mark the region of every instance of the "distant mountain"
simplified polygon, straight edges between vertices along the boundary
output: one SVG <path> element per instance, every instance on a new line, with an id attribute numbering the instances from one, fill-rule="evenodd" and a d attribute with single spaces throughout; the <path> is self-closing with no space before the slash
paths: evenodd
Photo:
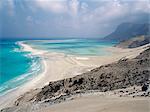
<path id="1" fill-rule="evenodd" d="M 115 45 L 116 47 L 125 48 L 134 48 L 142 46 L 150 43 L 150 36 L 140 36 L 136 37 L 123 41 L 122 40 L 119 44 Z"/>
<path id="2" fill-rule="evenodd" d="M 129 39 L 133 37 L 144 35 L 148 35 L 150 34 L 149 32 L 150 24 L 146 23 L 142 24 L 132 23 L 123 23 L 119 25 L 114 32 L 113 32 L 104 38 L 106 40 L 112 40 L 121 41 Z"/>

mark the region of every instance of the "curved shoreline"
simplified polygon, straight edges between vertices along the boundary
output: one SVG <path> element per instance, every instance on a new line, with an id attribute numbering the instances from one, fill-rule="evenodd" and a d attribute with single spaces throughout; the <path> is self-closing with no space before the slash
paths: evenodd
<path id="1" fill-rule="evenodd" d="M 45 78 L 46 78 L 47 74 L 46 75 L 48 68 L 48 62 L 46 60 L 45 53 L 46 55 L 47 51 L 34 49 L 30 46 L 24 43 L 24 41 L 20 41 L 22 42 L 17 43 L 22 47 L 23 51 L 27 52 L 31 52 L 33 56 L 34 55 L 37 56 L 41 58 L 42 69 L 43 69 L 37 76 L 23 84 L 17 87 L 12 89 L 6 93 L 0 96 L 0 108 L 6 107 L 7 106 L 11 106 L 12 104 L 16 99 L 17 98 L 21 95 L 28 91 L 32 90 L 33 89 L 40 88 L 49 83 L 49 81 L 52 81 L 62 79 L 63 76 L 59 77 L 61 78 L 54 77 L 54 79 L 52 76 L 51 80 L 46 80 L 48 81 L 41 80 Z M 55 56 L 60 55 L 62 55 L 57 57 L 58 59 L 59 57 L 63 59 L 65 56 L 64 54 L 60 53 L 49 53 L 50 55 L 55 57 Z M 72 60 L 70 57 L 71 61 L 70 61 L 67 59 L 68 60 L 64 60 L 68 63 L 69 63 L 74 60 Z"/>
<path id="2" fill-rule="evenodd" d="M 41 69 L 37 76 L 33 79 L 31 79 L 31 80 L 26 83 L 28 83 L 32 82 L 32 84 L 35 78 L 37 79 L 35 80 L 39 80 L 46 72 L 47 68 L 46 60 L 45 62 L 44 57 L 43 59 L 41 55 L 47 52 L 47 51 L 33 49 L 33 48 L 26 44 L 24 44 L 24 41 L 20 41 L 22 42 L 19 42 L 20 46 L 24 47 L 23 48 L 23 51 L 27 52 L 31 52 L 32 57 L 33 56 L 37 56 L 40 57 L 41 61 L 40 59 L 41 66 L 40 70 Z"/>
<path id="3" fill-rule="evenodd" d="M 26 72 L 9 80 L 0 86 L 0 97 L 14 90 L 23 85 L 33 78 L 35 75 L 36 77 L 36 75 L 41 73 L 41 71 L 44 67 L 41 66 L 45 64 L 40 64 L 43 63 L 43 59 L 42 61 L 36 57 L 40 57 L 37 55 L 36 56 L 31 52 L 33 51 L 28 51 L 27 48 L 28 50 L 27 46 L 24 46 L 22 41 L 18 41 L 14 43 L 19 47 L 21 48 L 16 48 L 12 51 L 17 52 L 25 53 L 24 56 L 30 59 L 31 62 L 30 63 L 29 62 L 30 66 Z M 31 53 L 26 53 L 29 52 Z"/>
<path id="4" fill-rule="evenodd" d="M 76 56 L 71 56 L 60 53 L 53 53 L 41 50 L 34 49 L 30 46 L 26 44 L 22 43 L 25 48 L 25 50 L 29 52 L 33 52 L 33 54 L 38 56 L 41 57 L 42 61 L 42 65 L 44 66 L 44 71 L 40 74 L 28 82 L 24 85 L 21 86 L 7 94 L 1 97 L 0 98 L 0 108 L 8 107 L 9 106 L 13 105 L 14 101 L 21 95 L 28 91 L 30 91 L 36 88 L 41 88 L 45 85 L 49 83 L 50 81 L 54 81 L 63 79 L 73 77 L 80 74 L 90 70 L 98 66 L 99 66 L 111 63 L 117 61 L 123 57 L 129 57 L 129 58 L 137 55 L 144 50 L 145 46 L 142 47 L 137 49 L 125 49 L 113 48 L 107 49 L 114 54 L 107 56 L 100 56 L 94 57 L 86 56 L 82 57 Z"/>
<path id="5" fill-rule="evenodd" d="M 0 95 L 0 100 L 1 98 L 0 104 L 0 108 L 6 105 L 12 104 L 10 103 L 22 94 L 30 90 L 31 89 L 33 89 L 33 87 L 29 85 L 35 82 L 41 78 L 42 77 L 44 76 L 41 74 L 45 74 L 47 64 L 46 66 L 46 63 L 44 59 L 41 59 L 41 68 L 42 66 L 41 70 L 43 71 L 40 71 L 38 75 L 37 74 L 35 78 L 33 77 L 28 81 L 16 87 L 11 89 Z M 23 41 L 16 43 L 21 47 L 23 48 L 20 48 L 24 50 L 23 51 L 27 52 L 31 52 L 31 55 L 34 55 L 39 56 L 37 52 L 37 54 L 35 53 L 39 50 L 34 50 L 29 46 L 23 43 Z M 19 93 L 20 94 L 15 94 L 15 93 Z M 11 99 L 10 101 L 8 100 Z M 25 89 L 22 89 L 23 88 Z"/>

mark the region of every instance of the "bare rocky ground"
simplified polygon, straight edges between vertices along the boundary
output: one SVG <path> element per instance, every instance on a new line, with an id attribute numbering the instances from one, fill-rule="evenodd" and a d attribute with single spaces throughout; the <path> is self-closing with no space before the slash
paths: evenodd
<path id="1" fill-rule="evenodd" d="M 122 59 L 117 62 L 96 68 L 86 73 L 70 78 L 53 82 L 51 82 L 46 86 L 41 89 L 32 90 L 31 92 L 26 93 L 18 98 L 15 103 L 13 107 L 9 107 L 2 110 L 0 111 L 3 112 L 35 112 L 42 107 L 62 102 L 68 100 L 74 99 L 77 96 L 81 96 L 87 94 L 94 94 L 94 93 L 106 95 L 113 95 L 121 97 L 149 97 L 150 95 L 149 82 L 150 84 L 150 48 L 147 48 L 147 49 L 135 58 L 133 59 L 125 59 L 127 58 Z"/>
<path id="2" fill-rule="evenodd" d="M 148 35 L 142 35 L 144 36 L 140 36 L 136 37 L 126 40 L 120 42 L 119 44 L 115 45 L 116 47 L 123 48 L 134 48 L 145 45 L 149 43 L 150 43 L 150 36 Z"/>

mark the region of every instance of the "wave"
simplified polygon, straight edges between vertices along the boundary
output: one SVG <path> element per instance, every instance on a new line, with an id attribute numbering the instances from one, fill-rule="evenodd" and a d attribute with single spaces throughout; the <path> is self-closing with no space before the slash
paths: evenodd
<path id="1" fill-rule="evenodd" d="M 41 58 L 39 56 L 32 54 L 31 50 L 30 52 L 28 51 L 29 52 L 24 54 L 24 55 L 29 58 L 31 59 L 31 63 L 28 63 L 31 65 L 29 69 L 26 73 L 16 77 L 8 81 L 1 85 L 0 86 L 0 95 L 3 95 L 12 90 L 18 87 L 23 84 L 24 84 L 28 81 L 32 79 L 39 74 L 40 74 L 40 71 L 41 73 L 43 68 L 42 67 Z M 27 52 L 24 47 L 23 47 L 21 43 L 23 42 L 16 42 L 16 43 L 19 47 L 20 48 L 16 48 L 12 51 L 15 52 Z"/>

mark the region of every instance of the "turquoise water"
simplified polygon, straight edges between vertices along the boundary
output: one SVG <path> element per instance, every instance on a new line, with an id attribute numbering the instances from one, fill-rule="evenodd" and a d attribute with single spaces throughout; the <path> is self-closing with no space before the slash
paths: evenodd
<path id="1" fill-rule="evenodd" d="M 19 41 L 15 40 L 4 40 L 0 41 L 0 93 L 3 93 L 20 85 L 24 83 L 32 77 L 32 75 L 39 71 L 39 67 L 40 65 L 36 66 L 38 65 L 35 66 L 35 63 L 39 63 L 39 58 L 37 57 L 32 57 L 29 52 L 26 52 L 22 51 L 21 47 L 16 43 Z"/>
<path id="2" fill-rule="evenodd" d="M 41 61 L 40 57 L 36 56 L 33 56 L 32 53 L 24 51 L 18 42 L 20 42 L 20 40 L 3 40 L 1 41 L 0 42 L 0 94 L 2 93 L 6 93 L 6 92 L 19 86 L 30 80 L 37 75 L 42 71 Z M 53 39 L 49 40 L 22 40 L 24 43 L 29 45 L 36 49 L 47 50 L 51 52 L 59 52 L 71 55 L 90 56 L 105 55 L 109 55 L 109 52 L 105 51 L 105 49 L 104 48 L 112 46 L 116 43 L 114 42 L 106 42 L 97 40 L 83 39 Z"/>
<path id="3" fill-rule="evenodd" d="M 36 49 L 47 50 L 53 52 L 59 52 L 72 55 L 77 55 L 84 56 L 86 55 L 90 56 L 107 55 L 110 53 L 105 50 L 106 47 L 110 47 L 116 44 L 116 42 L 112 42 L 96 40 L 95 38 L 95 40 L 89 39 L 69 39 L 65 40 L 47 40 L 35 41 L 31 41 L 25 42 L 30 45 L 34 48 Z"/>

